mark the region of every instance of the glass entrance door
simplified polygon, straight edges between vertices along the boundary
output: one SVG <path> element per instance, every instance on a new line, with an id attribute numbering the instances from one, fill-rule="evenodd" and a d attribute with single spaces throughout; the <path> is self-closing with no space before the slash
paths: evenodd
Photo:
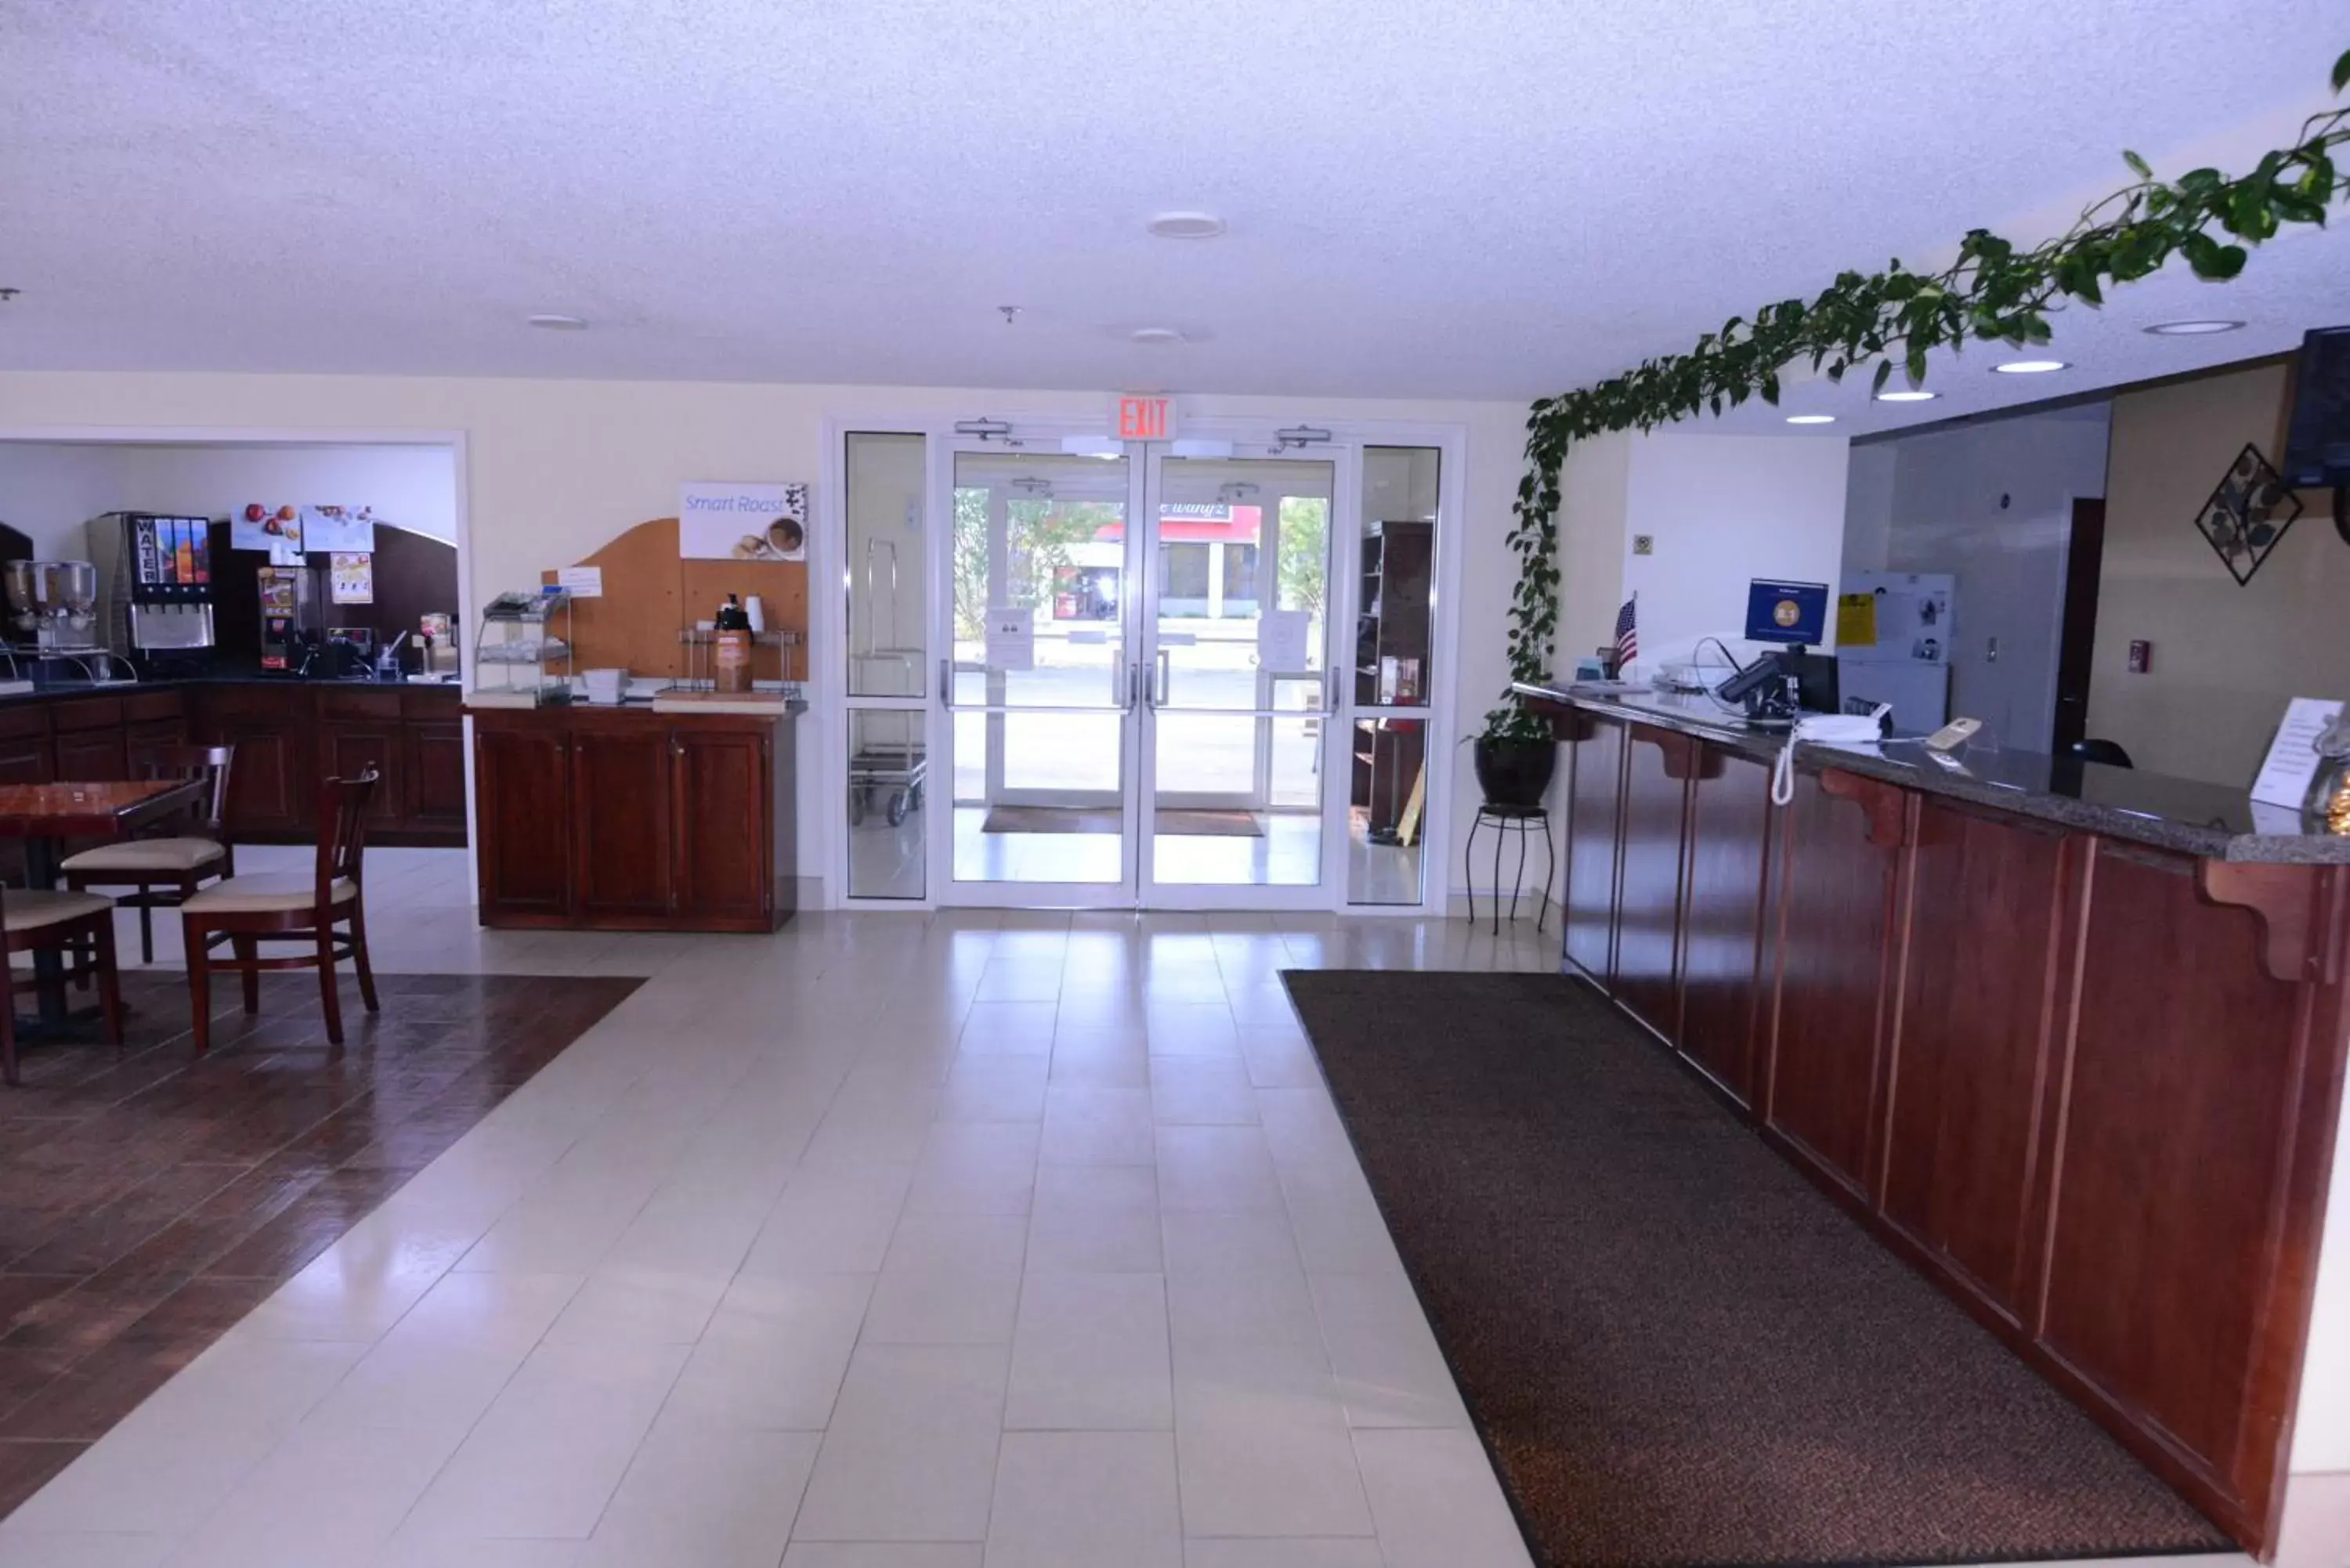
<path id="1" fill-rule="evenodd" d="M 1179 457 L 1139 443 L 1097 457 L 980 445 L 954 451 L 948 564 L 951 655 L 940 670 L 948 715 L 952 829 L 938 883 L 952 901 L 1056 906 L 1328 908 L 1344 870 L 1344 830 L 1327 830 L 1335 685 L 1329 668 L 1333 527 L 1340 464 L 1329 458 Z"/>
<path id="2" fill-rule="evenodd" d="M 1328 666 L 1332 520 L 1338 464 L 1328 458 L 1177 457 L 1155 447 L 1147 458 L 1149 540 L 1140 630 L 1143 659 L 1143 902 L 1152 907 L 1327 907 L 1331 900 L 1326 767 L 1335 689 Z"/>

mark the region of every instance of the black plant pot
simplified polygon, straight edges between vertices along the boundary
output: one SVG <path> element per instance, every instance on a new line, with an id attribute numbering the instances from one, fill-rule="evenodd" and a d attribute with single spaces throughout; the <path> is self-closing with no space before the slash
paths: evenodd
<path id="1" fill-rule="evenodd" d="M 1480 737 L 1472 744 L 1474 769 L 1487 805 L 1529 808 L 1539 805 L 1555 771 L 1557 746 L 1550 740 Z"/>

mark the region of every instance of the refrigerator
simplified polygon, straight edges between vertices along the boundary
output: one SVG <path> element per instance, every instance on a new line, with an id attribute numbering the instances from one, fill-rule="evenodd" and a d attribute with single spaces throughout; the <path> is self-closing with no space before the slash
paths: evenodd
<path id="1" fill-rule="evenodd" d="M 1955 618 L 1956 583 L 1952 574 L 1858 572 L 1846 575 L 1836 605 L 1839 691 L 1846 707 L 1856 700 L 1890 703 L 1897 732 L 1924 734 L 1942 727 L 1949 720 L 1951 633 Z"/>

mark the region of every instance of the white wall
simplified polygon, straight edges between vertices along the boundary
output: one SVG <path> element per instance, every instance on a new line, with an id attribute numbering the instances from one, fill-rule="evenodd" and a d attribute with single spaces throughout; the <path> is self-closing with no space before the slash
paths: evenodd
<path id="1" fill-rule="evenodd" d="M 83 523 L 109 511 L 134 510 L 224 517 L 249 503 L 367 504 L 382 521 L 454 544 L 456 534 L 455 455 L 448 445 L 304 445 L 10 442 L 0 442 L 0 519 L 32 536 L 38 556 L 78 558 L 87 554 Z"/>
<path id="2" fill-rule="evenodd" d="M 1949 573 L 1957 576 L 1956 618 L 1950 633 L 1950 713 L 1981 719 L 2000 745 L 2027 751 L 2047 751 L 2052 732 L 2073 499 L 2105 494 L 2109 404 L 2098 403 L 1904 437 L 1856 451 L 1843 570 Z"/>
<path id="3" fill-rule="evenodd" d="M 0 443 L 0 521 L 26 535 L 32 542 L 35 559 L 80 559 L 88 554 L 82 524 L 88 517 L 115 508 L 121 487 L 120 463 L 116 454 L 104 446 L 42 443 Z"/>
<path id="4" fill-rule="evenodd" d="M 1842 562 L 1849 446 L 1843 438 L 1710 435 L 1667 430 L 1638 440 L 1631 452 L 1624 524 L 1623 587 L 1637 596 L 1640 673 L 1690 655 L 1704 637 L 1721 638 L 1742 659 L 1760 649 L 1741 639 L 1750 581 L 1763 578 L 1835 584 Z M 1653 539 L 1654 555 L 1638 556 L 1631 541 L 1643 534 Z M 1831 614 L 1821 651 L 1834 648 Z"/>
<path id="5" fill-rule="evenodd" d="M 817 479 L 824 471 L 825 421 L 879 430 L 899 419 L 1101 417 L 1105 393 L 732 383 L 566 381 L 502 379 L 33 372 L 0 372 L 0 431 L 51 433 L 88 427 L 422 436 L 462 433 L 470 534 L 466 618 L 495 591 L 536 583 L 541 569 L 574 561 L 641 520 L 674 514 L 679 483 L 693 478 Z M 1503 545 L 1521 463 L 1525 409 L 1518 403 L 1200 397 L 1180 399 L 1183 416 L 1455 424 L 1464 431 L 1462 579 L 1452 612 L 1459 635 L 1454 734 L 1469 733 L 1506 680 L 1502 624 L 1516 570 Z M 839 811 L 823 794 L 823 770 L 812 761 L 802 768 L 801 829 L 805 870 L 821 869 Z M 1451 757 L 1452 799 L 1474 803 L 1469 749 L 1435 736 L 1428 753 Z M 1448 878 L 1460 865 L 1469 811 L 1458 808 L 1434 872 Z M 813 715 L 802 733 L 803 755 L 816 758 L 830 715 Z M 840 649 L 816 649 L 816 658 L 838 660 Z"/>

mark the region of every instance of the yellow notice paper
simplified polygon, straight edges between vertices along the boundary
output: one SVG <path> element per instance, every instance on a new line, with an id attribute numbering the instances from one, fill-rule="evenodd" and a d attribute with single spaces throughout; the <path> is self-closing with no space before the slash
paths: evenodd
<path id="1" fill-rule="evenodd" d="M 1840 594 L 1838 601 L 1836 639 L 1839 647 L 1874 647 L 1877 641 L 1875 595 L 1870 593 Z"/>

